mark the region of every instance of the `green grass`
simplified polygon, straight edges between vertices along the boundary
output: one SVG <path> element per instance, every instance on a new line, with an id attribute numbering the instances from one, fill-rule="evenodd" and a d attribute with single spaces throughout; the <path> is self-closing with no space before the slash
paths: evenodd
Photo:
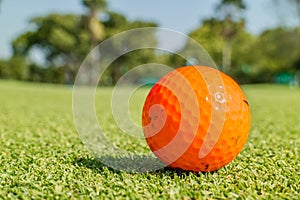
<path id="1" fill-rule="evenodd" d="M 0 81 L 0 198 L 7 199 L 13 198 L 30 199 L 36 198 L 41 199 L 87 199 L 92 198 L 101 199 L 106 198 L 129 199 L 211 199 L 245 198 L 256 199 L 260 198 L 269 199 L 299 199 L 300 183 L 300 160 L 299 156 L 300 136 L 300 90 L 282 86 L 263 85 L 245 86 L 244 89 L 249 101 L 252 112 L 252 126 L 248 141 L 240 155 L 230 164 L 214 173 L 193 173 L 165 168 L 155 172 L 145 173 L 132 173 L 116 171 L 105 166 L 95 160 L 91 154 L 87 152 L 80 140 L 74 125 L 72 110 L 72 88 L 64 86 L 41 85 L 15 82 Z M 110 115 L 103 113 L 103 109 L 108 109 L 109 102 L 102 102 L 101 98 L 97 98 L 99 122 L 103 122 L 105 131 L 112 133 L 112 141 L 115 145 L 131 151 L 136 150 L 142 154 L 149 151 L 145 143 L 135 139 L 131 140 L 118 134 L 120 131 L 116 128 Z M 138 120 L 140 104 L 132 108 L 134 114 L 132 118 Z M 101 97 L 110 95 L 111 89 L 103 89 L 98 93 Z M 142 102 L 142 94 L 146 93 L 145 89 L 136 94 L 135 101 Z M 124 163 L 134 161 L 123 158 Z"/>

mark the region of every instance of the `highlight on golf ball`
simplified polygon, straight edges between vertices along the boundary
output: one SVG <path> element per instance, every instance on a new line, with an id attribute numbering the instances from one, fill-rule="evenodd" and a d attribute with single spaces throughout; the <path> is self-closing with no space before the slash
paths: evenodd
<path id="1" fill-rule="evenodd" d="M 230 77 L 214 68 L 203 66 L 187 66 L 179 68 L 170 72 L 161 78 L 151 89 L 144 103 L 142 114 L 142 123 L 144 135 L 149 146 L 152 151 L 160 161 L 172 168 L 178 168 L 189 171 L 202 172 L 214 171 L 224 166 L 232 161 L 241 151 L 247 140 L 250 127 L 250 109 L 245 95 L 237 83 Z"/>

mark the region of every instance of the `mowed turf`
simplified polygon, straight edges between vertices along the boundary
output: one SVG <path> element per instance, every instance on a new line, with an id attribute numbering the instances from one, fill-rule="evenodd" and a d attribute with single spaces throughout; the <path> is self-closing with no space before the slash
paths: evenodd
<path id="1" fill-rule="evenodd" d="M 193 173 L 165 168 L 155 172 L 143 173 L 132 173 L 113 170 L 94 159 L 93 155 L 87 152 L 78 135 L 73 121 L 72 106 L 72 87 L 66 86 L 42 85 L 18 82 L 0 81 L 0 198 L 6 199 L 15 198 L 31 199 L 35 198 L 42 199 L 48 198 L 53 199 L 87 199 L 91 198 L 100 199 L 106 198 L 129 199 L 226 199 L 230 198 L 271 199 L 299 199 L 300 183 L 300 160 L 299 156 L 300 136 L 300 89 L 290 88 L 286 86 L 258 85 L 242 87 L 248 98 L 252 113 L 252 126 L 248 141 L 243 150 L 234 161 L 225 167 L 213 173 Z M 122 135 L 120 131 L 114 124 L 110 111 L 110 101 L 104 100 L 109 98 L 112 88 L 103 88 L 98 91 L 96 104 L 99 121 L 111 142 L 116 146 L 141 155 L 150 152 L 146 144 L 143 140 Z M 136 93 L 132 100 L 135 104 L 130 106 L 132 113 L 132 117 L 138 124 L 142 104 L 148 89 L 144 89 Z M 124 166 L 131 164 L 134 160 L 120 157 L 119 162 L 124 161 Z M 141 156 L 139 160 L 140 167 L 147 164 L 148 160 L 143 161 Z"/>

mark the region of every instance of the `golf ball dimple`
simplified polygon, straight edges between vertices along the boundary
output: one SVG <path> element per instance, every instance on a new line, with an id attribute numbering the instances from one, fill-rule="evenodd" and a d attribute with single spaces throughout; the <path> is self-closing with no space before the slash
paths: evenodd
<path id="1" fill-rule="evenodd" d="M 144 104 L 142 115 L 142 122 L 144 134 L 147 142 L 150 148 L 153 152 L 162 162 L 171 167 L 191 171 L 214 171 L 224 166 L 230 162 L 239 154 L 246 142 L 250 128 L 250 111 L 248 103 L 244 94 L 238 84 L 231 78 L 225 74 L 213 68 L 201 66 L 187 66 L 171 71 L 159 80 L 150 91 Z"/>

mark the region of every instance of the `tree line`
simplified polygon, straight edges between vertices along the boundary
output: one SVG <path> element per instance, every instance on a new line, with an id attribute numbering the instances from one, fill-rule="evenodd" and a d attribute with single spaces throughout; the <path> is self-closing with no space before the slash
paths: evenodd
<path id="1" fill-rule="evenodd" d="M 139 27 L 157 27 L 156 22 L 146 21 L 131 21 L 121 14 L 109 11 L 105 0 L 82 0 L 82 4 L 86 9 L 86 13 L 81 15 L 77 14 L 66 14 L 54 13 L 44 16 L 33 17 L 29 22 L 32 28 L 20 35 L 12 41 L 13 56 L 7 60 L 0 60 L 0 78 L 22 80 L 39 82 L 64 83 L 72 84 L 81 63 L 91 49 L 101 42 L 117 33 Z M 300 67 L 300 27 L 287 28 L 283 26 L 264 31 L 258 35 L 251 34 L 246 29 L 246 21 L 242 14 L 247 8 L 243 0 L 221 0 L 216 7 L 217 15 L 203 20 L 199 27 L 189 33 L 189 36 L 201 44 L 211 56 L 221 70 L 231 75 L 240 83 L 259 83 L 276 81 L 279 74 L 287 74 L 294 80 L 299 75 Z M 151 62 L 161 63 L 175 68 L 189 63 L 178 56 L 166 54 L 145 49 L 134 51 L 122 56 L 115 61 L 104 74 L 102 84 L 107 85 L 115 84 L 124 73 L 135 66 Z M 32 58 L 36 54 L 43 58 L 41 62 L 34 62 Z M 154 35 L 149 35 L 148 41 L 157 42 Z M 289 0 L 299 7 L 300 0 Z M 180 51 L 185 51 L 190 48 L 188 43 Z"/>

